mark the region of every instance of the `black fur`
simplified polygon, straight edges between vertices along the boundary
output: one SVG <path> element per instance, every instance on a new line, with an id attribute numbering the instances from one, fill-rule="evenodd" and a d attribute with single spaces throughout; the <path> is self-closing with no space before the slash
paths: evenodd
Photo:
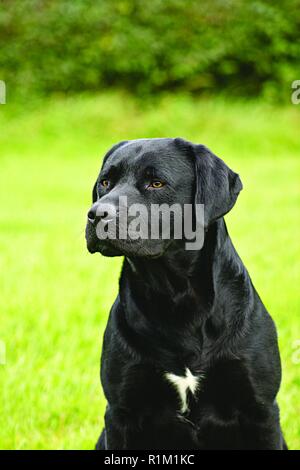
<path id="1" fill-rule="evenodd" d="M 105 416 L 105 428 L 97 444 L 97 449 L 286 449 L 280 426 L 279 411 L 276 399 L 281 379 L 281 370 L 275 325 L 252 284 L 251 280 L 229 237 L 223 217 L 234 205 L 242 186 L 239 177 L 205 147 L 179 139 L 144 139 L 120 143 L 107 155 L 95 186 L 93 197 L 94 206 L 102 201 L 115 203 L 117 195 L 127 195 L 129 202 L 160 203 L 189 203 L 196 202 L 205 204 L 205 239 L 203 248 L 198 251 L 186 251 L 181 240 L 161 241 L 142 240 L 131 243 L 120 240 L 110 242 L 97 240 L 94 224 L 88 222 L 86 230 L 87 245 L 91 252 L 99 252 L 108 256 L 125 255 L 120 281 L 119 294 L 111 310 L 104 338 L 101 366 L 101 380 L 108 403 Z M 187 366 L 195 376 L 201 377 L 200 386 L 194 395 L 188 391 L 188 411 L 181 415 L 179 397 L 174 387 L 164 376 L 167 371 L 183 377 Z M 145 185 L 149 178 L 149 164 L 155 176 L 163 178 L 168 183 L 160 191 L 146 191 Z M 104 189 L 99 183 L 104 176 L 110 179 L 110 188 Z"/>

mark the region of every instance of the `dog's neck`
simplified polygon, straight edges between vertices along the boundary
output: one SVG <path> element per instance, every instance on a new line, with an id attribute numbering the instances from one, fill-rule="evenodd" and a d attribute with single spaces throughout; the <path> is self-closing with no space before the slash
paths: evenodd
<path id="1" fill-rule="evenodd" d="M 213 304 L 216 294 L 217 278 L 227 269 L 227 265 L 232 265 L 233 255 L 235 251 L 228 234 L 224 219 L 219 219 L 206 232 L 203 248 L 198 251 L 188 251 L 180 247 L 169 251 L 159 258 L 155 259 L 135 258 L 125 259 L 120 284 L 120 295 L 122 303 L 126 306 L 127 301 L 125 285 L 129 288 L 137 307 L 141 304 L 149 306 L 150 312 L 145 312 L 144 308 L 142 314 L 153 318 L 160 315 L 160 304 L 163 311 L 171 313 L 189 303 L 192 310 L 209 310 Z"/>
<path id="2" fill-rule="evenodd" d="M 217 342 L 224 345 L 226 341 L 228 322 L 232 315 L 236 315 L 235 326 L 231 326 L 231 335 L 239 335 L 244 327 L 244 317 L 250 301 L 249 286 L 251 281 L 241 261 L 237 255 L 228 234 L 224 220 L 220 219 L 213 224 L 206 233 L 203 249 L 197 252 L 173 251 L 158 259 L 149 260 L 143 259 L 125 259 L 120 281 L 120 300 L 123 311 L 123 315 L 117 315 L 117 321 L 121 323 L 120 333 L 127 335 L 127 342 L 131 340 L 135 355 L 140 348 L 148 351 L 148 355 L 158 359 L 163 357 L 170 365 L 178 362 L 180 356 L 184 364 L 199 364 L 200 356 L 202 364 L 211 360 L 210 350 L 218 351 Z M 228 288 L 233 285 L 230 307 L 235 311 L 226 312 L 224 299 L 228 299 Z"/>

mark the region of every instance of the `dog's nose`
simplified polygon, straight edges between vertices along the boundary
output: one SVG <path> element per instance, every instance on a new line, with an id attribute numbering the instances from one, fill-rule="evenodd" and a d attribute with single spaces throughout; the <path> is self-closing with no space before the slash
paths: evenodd
<path id="1" fill-rule="evenodd" d="M 97 211 L 95 207 L 93 206 L 88 212 L 87 216 L 89 221 L 92 223 L 94 223 L 96 219 L 96 213 Z"/>
<path id="2" fill-rule="evenodd" d="M 88 212 L 87 216 L 90 223 L 94 224 L 104 218 L 106 222 L 109 222 L 116 218 L 116 209 L 113 205 L 107 204 L 96 203 L 95 202 Z"/>

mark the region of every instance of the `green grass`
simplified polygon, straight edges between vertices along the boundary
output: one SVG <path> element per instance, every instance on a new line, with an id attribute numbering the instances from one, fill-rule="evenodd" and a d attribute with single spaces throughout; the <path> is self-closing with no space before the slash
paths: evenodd
<path id="1" fill-rule="evenodd" d="M 5 365 L 0 365 L 0 398 L 1 408 L 0 449 L 74 449 L 92 448 L 101 428 L 105 403 L 99 381 L 99 360 L 102 336 L 110 306 L 116 294 L 121 260 L 90 256 L 86 251 L 84 239 L 85 214 L 90 204 L 91 190 L 104 153 L 112 144 L 125 138 L 168 136 L 180 136 L 206 144 L 240 174 L 244 184 L 244 189 L 233 211 L 227 218 L 230 232 L 237 249 L 248 268 L 254 283 L 277 324 L 283 365 L 283 382 L 279 397 L 284 431 L 290 448 L 300 449 L 300 366 L 296 360 L 295 341 L 300 340 L 299 275 L 299 245 L 300 109 L 293 105 L 283 109 L 260 104 L 217 101 L 196 101 L 184 96 L 166 97 L 152 104 L 142 105 L 119 93 L 65 99 L 61 98 L 25 108 L 9 104 L 0 107 L 0 197 L 1 203 L 0 222 L 1 310 L 0 339 L 6 343 L 7 360 Z"/>

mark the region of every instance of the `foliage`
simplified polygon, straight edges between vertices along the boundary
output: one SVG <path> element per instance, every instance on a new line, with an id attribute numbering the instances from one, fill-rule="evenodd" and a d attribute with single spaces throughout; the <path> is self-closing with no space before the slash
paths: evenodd
<path id="1" fill-rule="evenodd" d="M 190 0 L 154 0 L 146 3 L 140 0 L 1 0 L 0 5 L 0 42 L 2 46 L 0 57 L 0 78 L 7 81 L 9 94 L 22 93 L 26 95 L 33 92 L 45 94 L 102 90 L 107 87 L 124 88 L 135 94 L 144 96 L 163 90 L 183 89 L 195 93 L 220 93 L 224 92 L 241 96 L 264 96 L 271 99 L 283 97 L 289 101 L 291 82 L 299 77 L 295 76 L 300 56 L 300 0 L 284 0 L 277 2 L 270 0 L 212 0 L 208 1 Z"/>

